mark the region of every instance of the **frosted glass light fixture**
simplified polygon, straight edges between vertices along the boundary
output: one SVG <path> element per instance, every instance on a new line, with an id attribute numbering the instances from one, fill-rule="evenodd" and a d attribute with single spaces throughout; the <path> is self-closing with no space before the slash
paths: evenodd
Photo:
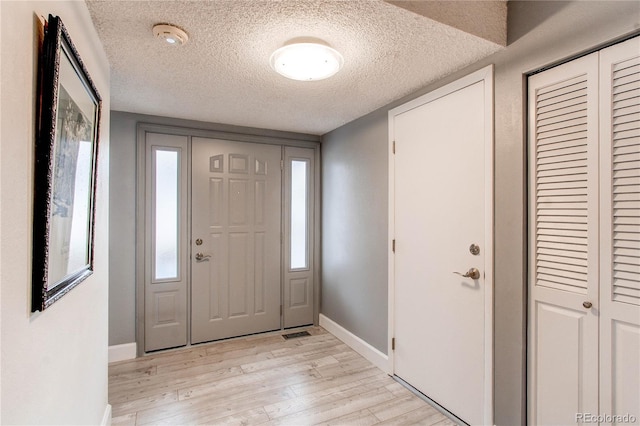
<path id="1" fill-rule="evenodd" d="M 277 72 L 285 77 L 296 80 L 305 81 L 312 81 L 325 79 L 330 77 L 337 73 L 343 65 L 343 57 L 338 51 L 332 48 L 323 41 L 316 39 L 296 39 L 289 42 L 282 47 L 278 49 L 271 55 L 270 62 L 272 68 Z"/>

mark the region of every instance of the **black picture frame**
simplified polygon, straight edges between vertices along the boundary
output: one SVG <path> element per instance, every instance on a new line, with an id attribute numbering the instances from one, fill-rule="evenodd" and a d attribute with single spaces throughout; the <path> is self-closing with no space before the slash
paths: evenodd
<path id="1" fill-rule="evenodd" d="M 32 312 L 43 311 L 92 274 L 94 262 L 94 228 L 99 126 L 101 111 L 101 98 L 70 37 L 60 18 L 50 15 L 45 25 L 44 38 L 39 58 L 36 115 L 36 142 L 35 147 L 32 270 Z"/>

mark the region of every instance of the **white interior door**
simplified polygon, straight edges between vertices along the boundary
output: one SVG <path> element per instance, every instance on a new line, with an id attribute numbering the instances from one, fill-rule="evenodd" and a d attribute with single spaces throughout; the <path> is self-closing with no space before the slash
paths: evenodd
<path id="1" fill-rule="evenodd" d="M 600 220 L 601 249 L 600 270 L 600 388 L 600 413 L 607 413 L 632 416 L 636 419 L 627 423 L 640 424 L 640 37 L 635 38 L 605 49 L 600 52 L 600 176 L 601 209 Z"/>
<path id="2" fill-rule="evenodd" d="M 598 317 L 600 310 L 598 299 L 598 83 L 598 54 L 595 53 L 529 77 L 529 171 L 530 175 L 529 252 L 529 423 L 543 425 L 576 423 L 576 413 L 598 413 Z"/>
<path id="3" fill-rule="evenodd" d="M 245 143 L 193 137 L 192 142 L 192 205 L 191 262 L 192 267 L 191 306 L 192 315 L 191 332 L 191 343 L 202 342 L 272 330 L 280 328 L 281 284 L 281 146 Z"/>
<path id="4" fill-rule="evenodd" d="M 394 324 L 395 350 L 393 354 L 395 374 L 469 424 L 484 424 L 492 422 L 491 413 L 491 326 L 492 322 L 491 297 L 491 246 L 492 196 L 491 181 L 492 123 L 490 119 L 492 104 L 492 72 L 489 68 L 391 112 L 392 137 L 395 142 L 395 231 Z M 471 275 L 464 277 L 453 272 Z"/>

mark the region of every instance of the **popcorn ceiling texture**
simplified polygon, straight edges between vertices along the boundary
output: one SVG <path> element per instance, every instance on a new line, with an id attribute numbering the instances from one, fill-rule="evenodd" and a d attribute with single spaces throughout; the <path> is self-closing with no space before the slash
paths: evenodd
<path id="1" fill-rule="evenodd" d="M 319 1 L 269 1 L 247 0 L 184 1 L 139 1 L 87 0 L 88 7 L 111 64 L 111 107 L 115 110 L 260 128 L 316 134 L 324 134 L 501 49 L 500 45 L 379 0 Z M 344 68 L 333 77 L 323 81 L 301 82 L 287 79 L 274 72 L 269 65 L 270 54 L 290 39 L 303 36 L 320 37 L 343 54 Z M 182 47 L 168 45 L 153 37 L 151 28 L 158 23 L 170 23 L 184 29 L 189 35 L 189 42 Z"/>

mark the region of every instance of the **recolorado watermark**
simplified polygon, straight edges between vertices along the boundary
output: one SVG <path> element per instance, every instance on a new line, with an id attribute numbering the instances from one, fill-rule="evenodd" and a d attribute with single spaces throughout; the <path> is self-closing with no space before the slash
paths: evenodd
<path id="1" fill-rule="evenodd" d="M 615 423 L 622 424 L 626 423 L 628 424 L 637 422 L 637 417 L 628 413 L 626 414 L 618 414 L 614 415 L 610 414 L 577 413 L 576 412 L 575 419 L 576 423 L 608 423 L 610 424 Z"/>

